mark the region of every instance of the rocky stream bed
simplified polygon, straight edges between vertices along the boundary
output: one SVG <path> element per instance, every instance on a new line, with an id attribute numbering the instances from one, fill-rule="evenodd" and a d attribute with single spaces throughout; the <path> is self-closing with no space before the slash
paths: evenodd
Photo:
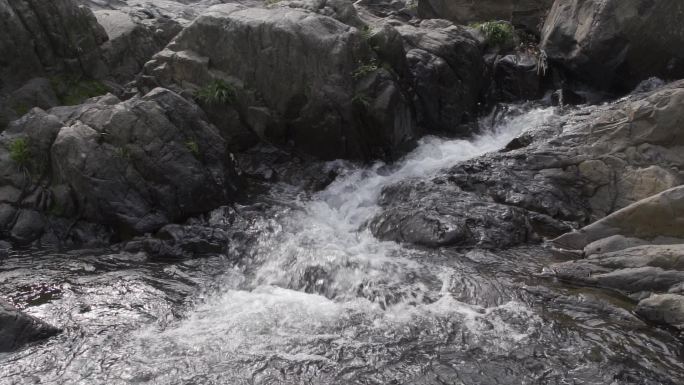
<path id="1" fill-rule="evenodd" d="M 680 384 L 684 382 L 684 79 L 683 4 L 645 0 L 489 0 L 483 1 L 323 0 L 279 1 L 161 0 L 0 0 L 0 384 Z"/>

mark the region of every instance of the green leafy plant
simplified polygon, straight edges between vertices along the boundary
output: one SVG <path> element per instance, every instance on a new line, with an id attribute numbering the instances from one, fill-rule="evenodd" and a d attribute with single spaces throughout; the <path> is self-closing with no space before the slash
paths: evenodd
<path id="1" fill-rule="evenodd" d="M 66 76 L 57 76 L 50 79 L 51 84 L 53 89 L 57 95 L 61 104 L 66 105 L 77 105 L 90 98 L 106 94 L 108 92 L 108 88 L 102 83 L 96 80 L 90 79 L 84 79 Z"/>
<path id="2" fill-rule="evenodd" d="M 10 158 L 16 163 L 20 166 L 25 167 L 28 165 L 31 159 L 31 153 L 29 143 L 27 139 L 23 138 L 19 138 L 12 141 L 9 148 L 10 152 Z"/>
<path id="3" fill-rule="evenodd" d="M 491 46 L 503 46 L 515 43 L 515 28 L 509 23 L 501 21 L 490 21 L 488 22 L 472 24 L 471 27 L 478 29 L 483 33 L 487 44 Z"/>
<path id="4" fill-rule="evenodd" d="M 365 63 L 360 63 L 358 68 L 351 74 L 355 79 L 359 79 L 365 77 L 365 76 L 378 70 L 379 68 L 377 61 L 375 59 L 371 59 L 371 60 Z"/>
<path id="5" fill-rule="evenodd" d="M 188 149 L 195 157 L 199 156 L 200 148 L 199 150 L 199 145 L 194 141 L 189 141 L 185 143 L 185 144 Z"/>
<path id="6" fill-rule="evenodd" d="M 230 84 L 222 80 L 216 80 L 195 92 L 196 99 L 205 104 L 210 105 L 232 104 L 236 102 L 237 94 L 235 88 Z"/>

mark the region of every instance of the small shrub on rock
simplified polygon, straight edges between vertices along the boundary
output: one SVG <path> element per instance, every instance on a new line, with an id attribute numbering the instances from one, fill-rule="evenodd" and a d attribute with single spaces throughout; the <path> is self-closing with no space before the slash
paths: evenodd
<path id="1" fill-rule="evenodd" d="M 515 29 L 511 24 L 503 21 L 488 21 L 490 22 L 477 23 L 470 26 L 479 30 L 484 34 L 486 43 L 490 46 L 507 46 L 515 43 Z"/>
<path id="2" fill-rule="evenodd" d="M 237 96 L 235 88 L 230 84 L 222 80 L 216 80 L 195 92 L 195 98 L 202 103 L 208 105 L 226 105 L 235 103 Z"/>

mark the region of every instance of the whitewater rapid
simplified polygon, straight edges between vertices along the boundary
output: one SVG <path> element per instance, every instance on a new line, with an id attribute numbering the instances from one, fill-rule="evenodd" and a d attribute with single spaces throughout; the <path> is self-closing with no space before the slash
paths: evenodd
<path id="1" fill-rule="evenodd" d="M 242 357 L 253 355 L 298 357 L 298 348 L 320 339 L 352 344 L 358 333 L 369 334 L 388 332 L 424 322 L 434 322 L 443 317 L 456 317 L 473 332 L 495 342 L 491 348 L 499 349 L 523 339 L 534 323 L 530 322 L 523 328 L 508 325 L 506 319 L 522 317 L 531 321 L 535 318 L 524 305 L 512 301 L 490 309 L 458 302 L 450 294 L 453 272 L 449 268 L 422 260 L 424 251 L 408 249 L 397 243 L 378 241 L 364 225 L 379 212 L 378 200 L 384 187 L 409 178 L 429 178 L 441 169 L 501 148 L 521 133 L 544 123 L 554 115 L 554 108 L 539 108 L 519 115 L 510 115 L 471 139 L 464 140 L 429 137 L 422 139 L 416 149 L 394 165 L 379 163 L 367 168 L 349 168 L 324 190 L 295 203 L 295 208 L 279 218 L 264 218 L 264 222 L 254 225 L 265 229 L 243 265 L 222 277 L 225 284 L 220 291 L 213 293 L 184 320 L 164 331 L 146 330 L 138 336 L 152 346 L 167 346 L 161 351 L 198 350 L 204 355 L 233 354 Z M 306 352 L 305 358 L 326 361 L 325 357 Z"/>

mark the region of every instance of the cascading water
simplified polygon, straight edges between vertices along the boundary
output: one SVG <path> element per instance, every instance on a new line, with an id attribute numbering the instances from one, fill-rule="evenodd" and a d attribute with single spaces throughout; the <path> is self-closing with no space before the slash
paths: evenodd
<path id="1" fill-rule="evenodd" d="M 363 168 L 347 167 L 327 189 L 311 195 L 287 185 L 275 186 L 267 197 L 271 209 L 243 220 L 256 237 L 235 256 L 220 256 L 160 266 L 127 254 L 91 255 L 87 252 L 40 257 L 35 270 L 18 255 L 0 272 L 1 288 L 19 287 L 26 282 L 44 282 L 62 293 L 45 304 L 29 308 L 30 312 L 65 328 L 65 332 L 49 341 L 0 358 L 0 384 L 46 383 L 101 384 L 401 384 L 586 383 L 666 383 L 682 370 L 676 346 L 665 333 L 638 325 L 623 309 L 609 304 L 620 301 L 600 291 L 580 291 L 536 276 L 550 257 L 540 248 L 528 247 L 494 253 L 485 251 L 427 250 L 377 240 L 365 226 L 381 210 L 377 203 L 384 187 L 409 178 L 428 178 L 447 166 L 500 148 L 523 131 L 554 117 L 553 108 L 539 108 L 503 118 L 489 130 L 469 140 L 423 139 L 417 149 L 396 164 Z"/>

